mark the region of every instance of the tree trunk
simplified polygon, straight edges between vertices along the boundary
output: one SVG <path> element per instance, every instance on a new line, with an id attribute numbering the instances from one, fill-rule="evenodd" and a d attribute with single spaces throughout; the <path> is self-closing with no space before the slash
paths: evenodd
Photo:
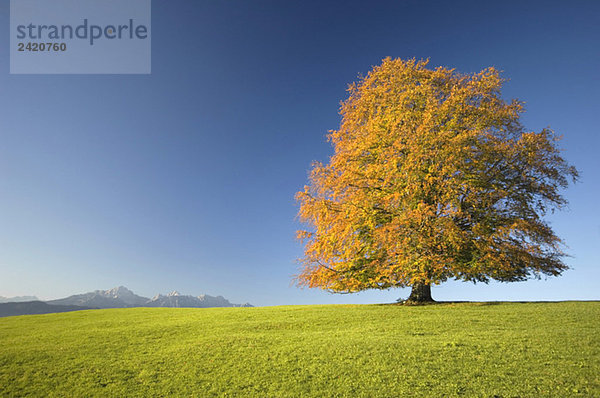
<path id="1" fill-rule="evenodd" d="M 410 296 L 406 301 L 419 303 L 432 302 L 434 301 L 431 295 L 431 285 L 428 283 L 416 283 L 412 286 L 412 290 Z"/>

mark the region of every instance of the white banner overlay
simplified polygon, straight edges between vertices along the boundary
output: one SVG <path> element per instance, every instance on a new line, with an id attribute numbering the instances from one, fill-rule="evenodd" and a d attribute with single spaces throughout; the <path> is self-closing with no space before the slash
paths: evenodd
<path id="1" fill-rule="evenodd" d="M 10 0 L 10 74 L 151 74 L 151 0 Z"/>

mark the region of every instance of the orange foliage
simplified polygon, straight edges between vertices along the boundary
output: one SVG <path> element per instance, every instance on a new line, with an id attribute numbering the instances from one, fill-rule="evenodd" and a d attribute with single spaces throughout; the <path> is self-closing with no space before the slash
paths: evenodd
<path id="1" fill-rule="evenodd" d="M 518 100 L 504 101 L 499 92 L 504 81 L 496 69 L 490 68 L 468 76 L 446 68 L 426 69 L 428 62 L 387 58 L 364 78 L 348 87 L 349 97 L 341 106 L 341 126 L 327 135 L 335 150 L 328 164 L 313 163 L 309 184 L 295 196 L 300 205 L 299 218 L 309 228 L 297 234 L 305 243 L 302 271 L 297 277 L 298 284 L 338 292 L 354 292 L 366 289 L 412 286 L 416 284 L 438 284 L 450 278 L 472 281 L 516 281 L 543 274 L 558 275 L 567 268 L 562 261 L 561 241 L 542 218 L 547 211 L 562 207 L 567 203 L 558 190 L 577 178 L 577 171 L 560 156 L 556 135 L 547 128 L 538 133 L 525 131 L 519 122 L 522 105 Z"/>

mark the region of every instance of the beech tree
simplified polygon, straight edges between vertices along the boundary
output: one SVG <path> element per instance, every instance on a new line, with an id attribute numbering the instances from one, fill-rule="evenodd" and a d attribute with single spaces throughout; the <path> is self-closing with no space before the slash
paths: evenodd
<path id="1" fill-rule="evenodd" d="M 562 158 L 558 145 L 559 138 L 550 128 L 535 132 L 526 131 L 519 120 L 524 104 L 516 99 L 508 102 L 501 98 L 501 86 L 505 81 L 492 66 L 476 74 L 464 74 L 442 67 L 427 69 L 428 62 L 386 58 L 366 76 L 348 87 L 349 97 L 340 105 L 341 123 L 339 129 L 328 133 L 328 138 L 335 149 L 327 164 L 313 163 L 308 185 L 296 195 L 299 206 L 299 219 L 308 227 L 297 234 L 305 245 L 300 274 L 296 278 L 299 285 L 347 293 L 371 289 L 386 289 L 394 287 L 412 287 L 410 302 L 432 301 L 430 286 L 450 279 L 488 283 L 491 279 L 505 282 L 520 281 L 544 275 L 558 276 L 569 267 L 564 263 L 563 243 L 543 218 L 548 212 L 563 208 L 568 203 L 559 191 L 578 178 L 577 170 Z"/>

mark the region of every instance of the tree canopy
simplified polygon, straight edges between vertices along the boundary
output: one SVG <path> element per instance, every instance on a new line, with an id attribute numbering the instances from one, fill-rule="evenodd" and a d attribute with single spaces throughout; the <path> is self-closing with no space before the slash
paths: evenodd
<path id="1" fill-rule="evenodd" d="M 524 104 L 518 100 L 506 101 L 501 98 L 502 77 L 497 69 L 491 67 L 474 74 L 462 74 L 447 68 L 427 69 L 428 61 L 405 60 L 386 58 L 363 78 L 348 87 L 349 97 L 340 105 L 341 123 L 338 130 L 330 131 L 328 137 L 334 148 L 329 164 L 313 163 L 308 185 L 296 195 L 299 206 L 299 219 L 308 227 L 297 234 L 305 245 L 301 272 L 296 278 L 300 285 L 325 289 L 334 292 L 355 292 L 363 290 L 413 286 L 413 290 L 453 279 L 476 282 L 501 281 L 508 282 L 546 275 L 558 276 L 566 269 L 562 241 L 543 218 L 549 211 L 562 208 L 568 203 L 560 191 L 578 177 L 577 170 L 562 158 L 558 145 L 559 137 L 548 128 L 538 132 L 526 131 L 519 120 Z"/>

